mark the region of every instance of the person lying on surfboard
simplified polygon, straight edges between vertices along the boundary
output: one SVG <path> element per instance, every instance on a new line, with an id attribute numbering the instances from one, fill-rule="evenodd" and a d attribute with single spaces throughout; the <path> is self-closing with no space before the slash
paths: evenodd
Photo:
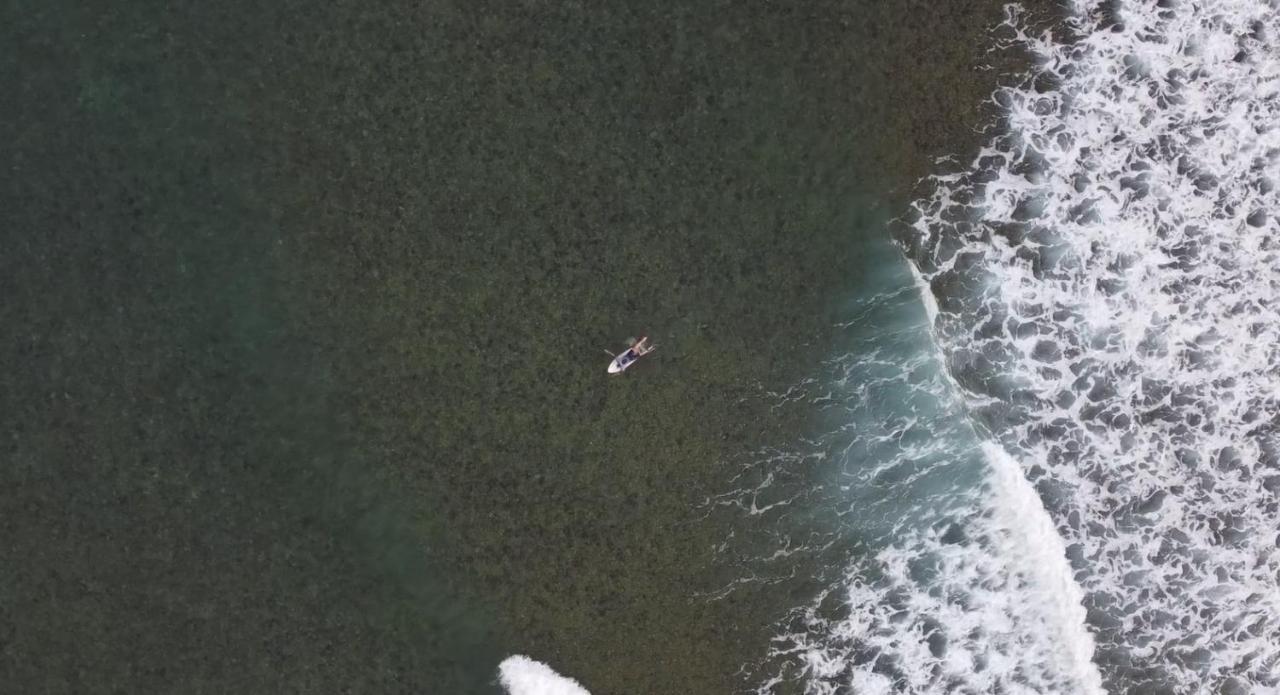
<path id="1" fill-rule="evenodd" d="M 648 337 L 643 335 L 640 339 L 634 340 L 629 348 L 623 352 L 615 356 L 608 369 L 609 373 L 619 373 L 623 371 L 632 364 L 640 357 L 653 351 L 656 347 L 647 344 Z"/>

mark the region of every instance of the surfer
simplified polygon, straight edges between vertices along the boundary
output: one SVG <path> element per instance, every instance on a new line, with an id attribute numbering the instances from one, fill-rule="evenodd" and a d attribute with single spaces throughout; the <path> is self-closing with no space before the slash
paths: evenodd
<path id="1" fill-rule="evenodd" d="M 648 339 L 646 335 L 642 337 L 634 341 L 628 350 L 628 354 L 634 359 L 648 353 L 652 349 L 646 345 Z"/>
<path id="2" fill-rule="evenodd" d="M 641 338 L 632 341 L 629 348 L 615 356 L 608 369 L 609 373 L 619 373 L 623 371 L 641 357 L 655 350 L 656 346 L 647 345 L 648 337 L 643 335 Z"/>

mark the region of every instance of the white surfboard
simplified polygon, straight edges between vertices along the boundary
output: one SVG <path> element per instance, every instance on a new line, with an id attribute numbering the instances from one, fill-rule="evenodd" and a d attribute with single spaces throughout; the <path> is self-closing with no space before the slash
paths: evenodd
<path id="1" fill-rule="evenodd" d="M 607 368 L 608 373 L 613 374 L 621 373 L 634 364 L 642 357 L 656 350 L 656 346 L 651 346 L 643 353 L 637 354 L 630 348 L 615 356 Z"/>

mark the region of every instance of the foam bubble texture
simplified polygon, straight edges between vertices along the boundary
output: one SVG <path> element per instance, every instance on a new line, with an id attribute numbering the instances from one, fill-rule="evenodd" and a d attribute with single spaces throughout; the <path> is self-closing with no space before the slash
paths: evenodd
<path id="1" fill-rule="evenodd" d="M 818 596 L 783 620 L 765 663 L 752 669 L 758 693 L 773 693 L 784 683 L 799 683 L 810 694 L 863 693 L 1098 693 L 1101 689 L 1079 589 L 1074 583 L 1060 536 L 1015 460 L 976 431 L 956 385 L 945 370 L 931 332 L 934 314 L 904 261 L 887 254 L 871 284 L 883 291 L 861 296 L 849 310 L 850 350 L 827 361 L 826 373 L 773 396 L 779 407 L 818 408 L 837 426 L 825 435 L 780 449 L 762 450 L 743 467 L 739 487 L 711 501 L 735 508 L 744 516 L 720 551 L 740 565 L 739 579 L 725 591 L 747 582 L 794 582 L 799 590 L 818 584 Z M 777 549 L 753 560 L 749 551 L 761 547 Z"/>
<path id="2" fill-rule="evenodd" d="M 1007 116 L 998 133 L 966 171 L 934 179 L 931 193 L 917 203 L 906 245 L 938 305 L 935 326 L 949 368 L 978 420 L 1014 456 L 1047 508 L 1083 593 L 1105 683 L 1114 691 L 1275 693 L 1280 677 L 1280 191 L 1280 7 L 1264 0 L 1167 0 L 1156 4 L 1077 2 L 1073 41 L 1017 34 L 1039 59 L 1039 74 L 1024 87 L 1005 89 L 996 95 Z"/>

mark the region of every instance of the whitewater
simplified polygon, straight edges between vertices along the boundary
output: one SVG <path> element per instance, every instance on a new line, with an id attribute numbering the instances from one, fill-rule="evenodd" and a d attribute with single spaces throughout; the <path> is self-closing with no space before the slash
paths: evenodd
<path id="1" fill-rule="evenodd" d="M 588 691 L 575 680 L 561 675 L 546 664 L 522 655 L 514 655 L 505 659 L 498 667 L 498 681 L 508 695 L 591 695 Z"/>
<path id="2" fill-rule="evenodd" d="M 1033 72 L 993 95 L 1002 116 L 973 162 L 931 177 L 896 235 L 908 264 L 880 258 L 864 293 L 848 307 L 847 347 L 815 376 L 774 397 L 779 408 L 811 407 L 831 424 L 825 435 L 753 453 L 728 491 L 707 503 L 742 514 L 745 522 L 719 550 L 742 568 L 740 583 L 817 581 L 816 596 L 782 620 L 768 658 L 748 669 L 758 693 L 776 692 L 780 683 L 800 681 L 807 693 L 1097 693 L 1102 692 L 1255 693 L 1280 691 L 1280 302 L 1280 6 L 1259 0 L 1163 0 L 1157 3 L 1075 2 L 1053 33 L 1032 33 L 1014 6 L 997 34 L 1032 53 Z M 762 541 L 775 550 L 751 554 Z"/>

